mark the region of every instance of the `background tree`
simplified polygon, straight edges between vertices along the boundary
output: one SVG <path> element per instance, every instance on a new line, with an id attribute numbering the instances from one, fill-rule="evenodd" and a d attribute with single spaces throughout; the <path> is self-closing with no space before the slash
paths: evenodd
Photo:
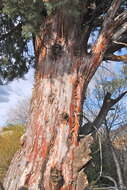
<path id="1" fill-rule="evenodd" d="M 10 111 L 9 109 L 7 114 L 8 115 L 7 124 L 14 124 L 12 125 L 17 124 L 19 124 L 25 126 L 27 122 L 29 115 L 29 114 L 30 98 L 26 98 L 28 99 L 24 99 L 20 101 L 16 104 L 14 108 L 10 108 Z"/>
<path id="2" fill-rule="evenodd" d="M 90 135 L 79 141 L 78 140 L 78 132 L 82 118 L 80 112 L 82 112 L 84 96 L 89 82 L 100 64 L 104 60 L 121 60 L 126 61 L 125 56 L 118 56 L 113 53 L 125 46 L 127 38 L 126 31 L 127 8 L 126 1 L 122 0 L 87 1 L 73 0 L 68 1 L 54 0 L 46 0 L 42 1 L 30 0 L 26 1 L 12 0 L 3 0 L 0 6 L 1 12 L 1 16 L 0 49 L 1 53 L 0 58 L 2 63 L 0 67 L 1 73 L 1 82 L 4 83 L 16 77 L 22 76 L 28 69 L 31 58 L 28 53 L 28 43 L 33 40 L 35 55 L 35 68 L 36 66 L 35 82 L 31 104 L 29 120 L 27 124 L 27 128 L 22 149 L 19 154 L 14 157 L 7 175 L 4 185 L 6 190 L 12 189 L 14 190 L 25 185 L 31 190 L 40 189 L 52 190 L 59 189 L 67 190 L 80 189 L 84 189 L 88 182 L 82 168 L 90 158 L 90 151 L 89 147 L 92 142 L 92 138 Z M 98 35 L 95 43 L 90 45 L 89 40 L 95 30 L 98 30 Z"/>

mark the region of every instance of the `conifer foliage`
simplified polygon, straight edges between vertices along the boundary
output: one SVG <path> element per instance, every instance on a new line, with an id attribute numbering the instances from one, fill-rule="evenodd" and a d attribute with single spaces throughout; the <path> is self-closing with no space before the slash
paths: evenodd
<path id="1" fill-rule="evenodd" d="M 44 5 L 40 0 L 40 3 L 36 2 L 32 0 L 25 1 L 21 0 L 14 0 L 7 1 L 9 0 L 4 0 L 0 8 L 0 76 L 1 82 L 6 82 L 16 77 L 20 77 L 28 71 L 29 67 L 33 62 L 34 57 L 33 53 L 30 53 L 28 47 L 29 49 L 29 44 L 33 37 L 40 27 L 40 26 L 42 22 L 43 11 L 45 11 L 44 6 Z"/>

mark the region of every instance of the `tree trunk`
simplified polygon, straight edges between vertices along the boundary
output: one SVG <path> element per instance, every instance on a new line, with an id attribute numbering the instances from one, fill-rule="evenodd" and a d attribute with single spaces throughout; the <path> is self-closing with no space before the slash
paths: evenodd
<path id="1" fill-rule="evenodd" d="M 89 136 L 78 144 L 77 139 L 79 124 L 79 115 L 81 111 L 82 107 L 82 103 L 84 84 L 86 85 L 85 81 L 81 78 L 80 80 L 75 70 L 71 73 L 67 70 L 70 61 L 66 54 L 57 61 L 51 63 L 52 65 L 54 64 L 55 69 L 50 67 L 49 73 L 42 73 L 39 68 L 36 74 L 36 78 L 33 93 L 32 104 L 30 112 L 30 120 L 28 124 L 26 133 L 27 137 L 26 141 L 22 142 L 23 146 L 22 150 L 16 155 L 12 162 L 5 181 L 5 190 L 14 190 L 21 186 L 25 185 L 29 187 L 30 190 L 41 189 L 51 190 L 54 189 L 74 189 L 77 181 L 78 175 L 77 175 L 81 168 L 89 161 L 90 157 L 90 151 L 89 146 L 93 139 Z M 87 180 L 84 180 L 84 188 L 87 184 Z M 78 157 L 80 153 L 81 158 Z M 47 62 L 48 57 L 45 61 Z"/>
<path id="2" fill-rule="evenodd" d="M 51 190 L 54 189 L 74 189 L 77 181 L 78 176 L 77 175 L 83 165 L 85 165 L 90 158 L 90 151 L 89 146 L 93 139 L 89 136 L 83 141 L 78 144 L 77 139 L 80 118 L 79 116 L 82 109 L 82 103 L 84 84 L 86 85 L 85 81 L 77 75 L 77 68 L 72 72 L 70 67 L 71 61 L 70 56 L 64 55 L 59 59 L 51 63 L 49 71 L 43 71 L 39 68 L 37 72 L 36 71 L 36 76 L 31 105 L 30 116 L 30 120 L 27 126 L 26 134 L 27 138 L 25 142 L 22 142 L 23 146 L 22 150 L 16 155 L 12 162 L 5 181 L 5 189 L 14 190 L 24 185 L 28 186 L 30 190 L 41 189 Z M 50 64 L 49 57 L 48 55 L 43 64 Z M 84 180 L 84 186 L 82 189 L 87 185 L 87 181 Z M 78 158 L 80 151 L 82 155 L 80 159 Z M 81 177 L 85 179 L 85 176 Z"/>
<path id="3" fill-rule="evenodd" d="M 26 133 L 22 139 L 22 149 L 18 152 L 16 154 L 12 162 L 4 182 L 4 186 L 6 190 L 17 190 L 22 186 L 27 186 L 29 190 L 83 190 L 87 186 L 88 182 L 86 177 L 82 169 L 85 164 L 90 160 L 90 146 L 92 142 L 92 137 L 89 135 L 78 142 L 78 131 L 81 121 L 80 114 L 82 109 L 85 91 L 88 84 L 101 62 L 109 40 L 111 35 L 111 31 L 106 22 L 106 24 L 95 45 L 92 49 L 92 55 L 84 52 L 83 47 L 84 38 L 82 37 L 82 31 L 87 39 L 89 30 L 87 24 L 86 33 L 80 29 L 79 24 L 81 24 L 78 19 L 75 19 L 71 16 L 63 15 L 62 11 L 58 12 L 57 14 L 47 20 L 45 29 L 40 33 L 36 39 L 35 44 L 36 66 L 37 64 L 35 79 L 35 83 L 32 97 L 29 122 L 28 121 Z"/>

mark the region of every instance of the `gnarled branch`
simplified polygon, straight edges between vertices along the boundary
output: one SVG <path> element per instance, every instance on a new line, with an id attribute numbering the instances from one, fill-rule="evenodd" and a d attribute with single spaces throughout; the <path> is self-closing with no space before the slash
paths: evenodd
<path id="1" fill-rule="evenodd" d="M 114 99 L 111 98 L 111 93 L 107 92 L 107 93 L 104 98 L 102 106 L 97 116 L 93 122 L 90 122 L 90 121 L 85 124 L 85 125 L 80 128 L 79 136 L 83 134 L 83 135 L 87 135 L 94 132 L 96 130 L 100 128 L 106 117 L 108 113 L 114 105 L 120 101 L 127 93 L 127 91 L 126 91 L 122 93 L 116 98 Z"/>

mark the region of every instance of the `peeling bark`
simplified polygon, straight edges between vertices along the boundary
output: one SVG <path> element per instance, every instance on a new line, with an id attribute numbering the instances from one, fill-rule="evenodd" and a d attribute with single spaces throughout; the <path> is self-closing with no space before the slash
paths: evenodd
<path id="1" fill-rule="evenodd" d="M 12 190 L 17 189 L 21 186 L 26 185 L 32 190 L 39 189 L 44 189 L 48 190 L 55 189 L 59 189 L 62 187 L 63 189 L 72 188 L 74 182 L 76 182 L 77 178 L 78 170 L 91 158 L 88 156 L 90 153 L 89 146 L 92 142 L 91 137 L 87 137 L 84 141 L 91 142 L 83 147 L 83 142 L 82 145 L 78 145 L 76 140 L 79 123 L 78 113 L 82 110 L 80 104 L 81 99 L 80 88 L 71 81 L 72 76 L 64 76 L 58 79 L 46 79 L 40 80 L 40 84 L 35 85 L 36 90 L 33 92 L 33 96 L 31 110 L 31 119 L 29 122 L 28 127 L 26 132 L 27 138 L 23 145 L 23 149 L 16 155 L 11 164 L 15 166 L 10 168 L 7 175 L 8 177 L 5 188 Z M 76 162 L 74 161 L 76 152 L 74 151 L 78 150 L 82 151 L 86 148 L 82 157 L 83 161 L 77 159 Z M 72 98 L 74 92 L 75 94 L 75 98 Z M 75 165 L 80 163 L 80 167 Z"/>
<path id="2" fill-rule="evenodd" d="M 79 114 L 81 111 L 82 106 L 81 102 L 83 91 L 84 85 L 84 81 L 82 78 L 80 79 L 75 71 L 69 74 L 65 73 L 61 76 L 55 77 L 49 77 L 47 73 L 42 75 L 41 76 L 40 71 L 36 73 L 36 80 L 34 88 L 31 108 L 30 112 L 31 112 L 30 120 L 28 123 L 27 130 L 25 136 L 28 136 L 22 144 L 23 148 L 17 154 L 13 160 L 10 168 L 8 172 L 5 187 L 5 189 L 16 190 L 23 185 L 28 186 L 30 190 L 41 189 L 51 190 L 64 189 L 73 189 L 77 180 L 79 181 L 78 171 L 90 158 L 90 151 L 89 147 L 92 142 L 91 137 L 87 137 L 82 144 L 78 144 L 77 139 L 79 124 Z M 84 151 L 82 156 L 82 160 L 76 158 L 76 162 L 74 161 L 76 156 L 76 150 Z M 85 145 L 86 141 L 88 144 Z M 80 163 L 77 167 L 76 165 Z"/>

